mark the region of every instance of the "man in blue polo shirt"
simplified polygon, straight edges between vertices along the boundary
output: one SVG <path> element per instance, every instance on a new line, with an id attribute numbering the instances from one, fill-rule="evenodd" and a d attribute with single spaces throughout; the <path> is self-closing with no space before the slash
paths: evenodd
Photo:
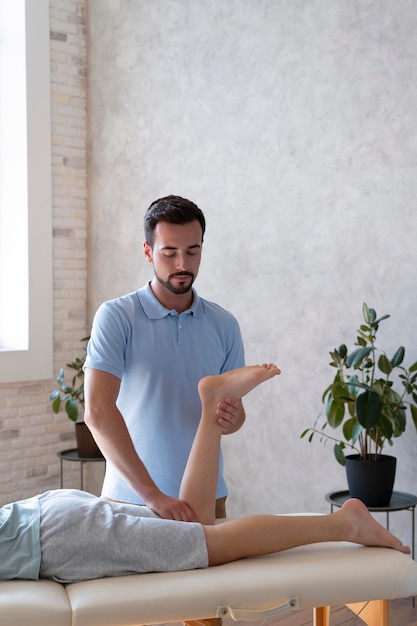
<path id="1" fill-rule="evenodd" d="M 154 276 L 150 283 L 138 291 L 102 304 L 96 314 L 88 347 L 85 372 L 86 420 L 107 460 L 103 494 L 112 500 L 146 505 L 163 518 L 195 522 L 195 514 L 187 503 L 178 499 L 180 483 L 198 424 L 202 406 L 197 391 L 198 381 L 205 376 L 224 372 L 244 366 L 244 349 L 237 320 L 223 308 L 198 296 L 193 286 L 199 270 L 205 226 L 204 214 L 193 202 L 177 196 L 169 196 L 153 202 L 145 214 L 144 256 L 154 267 Z M 225 434 L 236 432 L 244 422 L 245 414 L 240 399 L 227 398 L 218 405 L 217 414 Z M 227 494 L 220 458 L 217 498 L 222 504 Z M 224 516 L 226 511 L 220 510 L 218 516 Z"/>

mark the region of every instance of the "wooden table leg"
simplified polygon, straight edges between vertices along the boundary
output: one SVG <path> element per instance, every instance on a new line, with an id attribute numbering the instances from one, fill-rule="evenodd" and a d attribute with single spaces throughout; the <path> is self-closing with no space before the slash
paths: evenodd
<path id="1" fill-rule="evenodd" d="M 346 605 L 351 610 L 368 626 L 392 626 L 391 615 L 391 601 L 387 600 L 377 600 Z"/>
<path id="2" fill-rule="evenodd" d="M 325 606 L 323 607 L 315 607 L 313 610 L 313 626 L 330 626 L 330 606 Z"/>

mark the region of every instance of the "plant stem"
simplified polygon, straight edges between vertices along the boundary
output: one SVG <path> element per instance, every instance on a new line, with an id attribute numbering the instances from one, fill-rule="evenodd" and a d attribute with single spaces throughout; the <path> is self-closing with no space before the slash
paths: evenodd
<path id="1" fill-rule="evenodd" d="M 323 432 L 324 431 L 314 428 L 313 428 L 308 429 L 312 432 L 317 433 L 326 438 L 340 444 L 340 443 L 344 443 L 345 446 L 348 446 L 353 450 L 360 454 L 360 450 L 353 445 L 348 442 L 343 442 L 339 439 L 335 438 L 328 434 Z"/>

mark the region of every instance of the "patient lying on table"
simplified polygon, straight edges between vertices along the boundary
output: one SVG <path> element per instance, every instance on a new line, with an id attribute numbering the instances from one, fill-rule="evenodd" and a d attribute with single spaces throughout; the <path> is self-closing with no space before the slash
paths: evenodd
<path id="1" fill-rule="evenodd" d="M 63 582 L 72 582 L 111 576 L 121 576 L 147 572 L 176 571 L 218 565 L 246 557 L 268 554 L 307 544 L 328 541 L 346 541 L 372 546 L 384 546 L 408 554 L 411 550 L 375 520 L 359 500 L 350 499 L 336 513 L 320 516 L 291 516 L 253 515 L 215 525 L 215 502 L 219 454 L 222 429 L 217 420 L 216 404 L 226 397 L 241 398 L 258 385 L 278 375 L 280 371 L 273 363 L 246 367 L 201 379 L 198 389 L 202 404 L 202 415 L 181 484 L 180 498 L 188 503 L 196 515 L 198 523 L 162 519 L 147 507 L 117 503 L 77 490 L 55 490 L 21 501 L 9 504 L 0 509 L 0 579 L 22 578 L 27 579 L 50 578 Z"/>

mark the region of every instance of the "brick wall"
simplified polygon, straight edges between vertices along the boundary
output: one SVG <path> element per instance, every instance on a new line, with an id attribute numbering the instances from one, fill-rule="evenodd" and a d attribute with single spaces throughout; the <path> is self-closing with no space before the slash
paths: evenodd
<path id="1" fill-rule="evenodd" d="M 86 334 L 87 230 L 86 143 L 86 75 L 85 0 L 50 0 L 51 101 L 52 119 L 52 171 L 54 298 L 54 372 L 82 352 L 81 338 Z M 45 490 L 59 487 L 59 460 L 56 455 L 59 450 L 75 447 L 74 426 L 63 413 L 52 414 L 49 395 L 56 385 L 52 380 L 0 385 L 0 505 Z M 74 463 L 65 463 L 65 487 L 79 487 L 79 465 Z"/>

